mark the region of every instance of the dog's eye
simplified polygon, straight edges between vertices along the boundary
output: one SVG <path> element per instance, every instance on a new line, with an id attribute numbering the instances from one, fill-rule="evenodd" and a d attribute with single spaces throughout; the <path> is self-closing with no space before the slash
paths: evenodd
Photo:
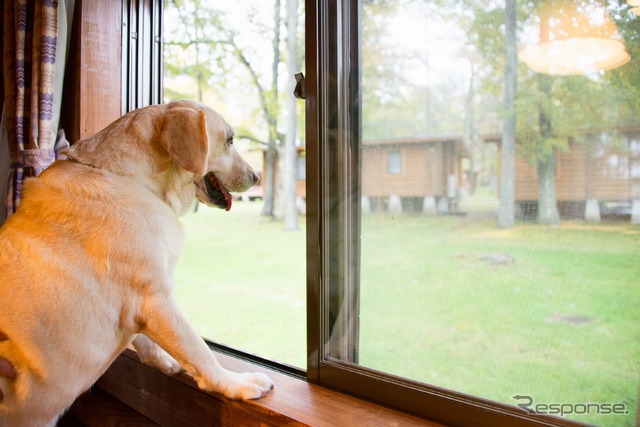
<path id="1" fill-rule="evenodd" d="M 233 145 L 233 141 L 234 137 L 233 136 L 229 136 L 226 141 L 227 144 L 229 145 Z"/>

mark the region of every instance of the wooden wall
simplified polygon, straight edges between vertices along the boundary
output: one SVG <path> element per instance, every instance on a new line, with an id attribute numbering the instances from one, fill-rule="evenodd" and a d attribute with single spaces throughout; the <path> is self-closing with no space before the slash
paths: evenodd
<path id="1" fill-rule="evenodd" d="M 568 152 L 558 152 L 557 159 L 556 193 L 558 201 L 566 202 L 584 201 L 588 199 L 597 199 L 603 201 L 629 201 L 634 197 L 640 196 L 640 183 L 634 174 L 640 174 L 640 156 L 633 154 L 629 139 L 624 139 L 619 147 L 613 146 L 605 147 L 595 142 L 583 144 L 571 143 Z M 520 158 L 516 159 L 516 201 L 536 201 L 538 197 L 538 184 L 536 168 L 529 161 Z"/>
<path id="2" fill-rule="evenodd" d="M 101 1 L 95 0 L 77 0 L 76 4 L 66 73 L 62 105 L 61 124 L 70 142 L 89 136 L 102 129 L 121 115 L 122 29 L 122 0 Z"/>
<path id="3" fill-rule="evenodd" d="M 634 143 L 638 145 L 634 148 L 628 145 L 633 142 L 627 140 L 622 142 L 622 148 L 607 147 L 595 150 L 592 160 L 592 169 L 589 174 L 590 180 L 590 197 L 602 200 L 629 200 L 640 197 L 640 145 L 639 136 Z"/>
<path id="4" fill-rule="evenodd" d="M 586 175 L 587 171 L 586 166 L 585 150 L 583 145 L 575 146 L 572 144 L 570 151 L 566 152 L 559 152 L 556 161 L 556 194 L 559 201 L 582 201 L 586 199 L 586 194 L 587 186 Z M 529 201 L 538 200 L 538 180 L 536 168 L 532 163 L 527 160 L 520 158 L 516 158 L 516 201 Z"/>
<path id="5" fill-rule="evenodd" d="M 386 197 L 392 195 L 403 197 L 447 196 L 447 175 L 456 173 L 457 160 L 453 156 L 451 144 L 438 142 L 440 143 L 365 145 L 363 151 L 362 180 L 362 195 L 370 197 Z M 401 160 L 402 164 L 401 173 L 397 174 L 388 174 L 388 152 L 397 150 L 401 152 Z"/>

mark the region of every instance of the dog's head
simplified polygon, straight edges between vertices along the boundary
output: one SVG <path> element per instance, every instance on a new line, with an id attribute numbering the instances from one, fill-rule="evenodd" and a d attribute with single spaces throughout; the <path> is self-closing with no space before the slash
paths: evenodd
<path id="1" fill-rule="evenodd" d="M 169 104 L 161 122 L 160 143 L 179 166 L 195 174 L 196 197 L 200 202 L 227 210 L 231 209 L 232 197 L 229 192 L 243 192 L 258 182 L 260 178 L 234 148 L 234 132 L 227 122 L 217 113 L 207 106 L 189 101 L 178 101 Z"/>
<path id="2" fill-rule="evenodd" d="M 215 111 L 206 105 L 193 101 L 176 101 L 166 104 L 147 107 L 130 112 L 94 136 L 78 142 L 64 152 L 69 158 L 78 162 L 114 172 L 121 175 L 134 176 L 172 205 L 182 212 L 194 196 L 203 203 L 229 210 L 232 202 L 231 192 L 244 192 L 259 181 L 259 177 L 234 148 L 234 132 L 227 122 Z"/>

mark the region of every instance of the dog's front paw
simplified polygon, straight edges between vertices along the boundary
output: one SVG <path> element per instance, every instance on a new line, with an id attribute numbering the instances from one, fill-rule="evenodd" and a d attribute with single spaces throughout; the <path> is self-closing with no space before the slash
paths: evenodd
<path id="1" fill-rule="evenodd" d="M 228 376 L 218 383 L 218 391 L 222 393 L 225 397 L 236 400 L 247 400 L 260 398 L 265 396 L 270 390 L 274 388 L 274 383 L 269 377 L 261 373 L 242 373 L 228 372 Z"/>

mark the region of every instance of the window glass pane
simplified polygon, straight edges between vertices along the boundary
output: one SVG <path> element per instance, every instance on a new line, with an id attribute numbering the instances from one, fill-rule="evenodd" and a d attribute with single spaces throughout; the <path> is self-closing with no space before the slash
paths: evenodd
<path id="1" fill-rule="evenodd" d="M 361 168 L 359 221 L 347 227 L 359 227 L 359 283 L 345 282 L 344 295 L 329 301 L 329 319 L 337 318 L 330 333 L 327 356 L 433 385 L 597 425 L 634 426 L 637 410 L 640 363 L 640 150 L 639 20 L 622 1 L 572 0 L 518 3 L 513 14 L 505 14 L 505 4 L 515 8 L 515 1 L 361 1 L 360 44 Z M 602 48 L 580 44 L 587 37 L 604 37 Z M 339 259 L 329 267 L 333 275 L 340 275 L 347 264 Z M 340 330 L 340 322 L 351 322 L 351 330 Z M 507 37 L 508 28 L 515 28 L 517 38 Z M 335 209 L 349 223 L 348 211 Z M 619 54 L 608 62 L 607 53 Z M 513 146 L 516 158 L 508 158 Z"/>
<path id="2" fill-rule="evenodd" d="M 392 174 L 400 174 L 402 171 L 402 155 L 401 151 L 389 151 L 387 154 L 387 173 Z"/>
<path id="3" fill-rule="evenodd" d="M 201 101 L 217 110 L 235 130 L 234 146 L 262 177 L 260 183 L 243 194 L 235 194 L 231 210 L 227 212 L 201 205 L 183 219 L 186 232 L 185 248 L 176 273 L 176 298 L 197 331 L 206 338 L 251 353 L 298 367 L 306 367 L 305 297 L 306 293 L 304 216 L 305 202 L 304 175 L 300 175 L 299 164 L 304 165 L 304 128 L 304 105 L 293 98 L 293 74 L 289 70 L 301 71 L 303 38 L 303 3 L 299 0 L 291 13 L 285 1 L 242 0 L 237 2 L 185 0 L 165 2 L 164 31 L 164 102 L 187 98 Z M 289 37 L 288 22 L 293 27 L 296 38 Z"/>

